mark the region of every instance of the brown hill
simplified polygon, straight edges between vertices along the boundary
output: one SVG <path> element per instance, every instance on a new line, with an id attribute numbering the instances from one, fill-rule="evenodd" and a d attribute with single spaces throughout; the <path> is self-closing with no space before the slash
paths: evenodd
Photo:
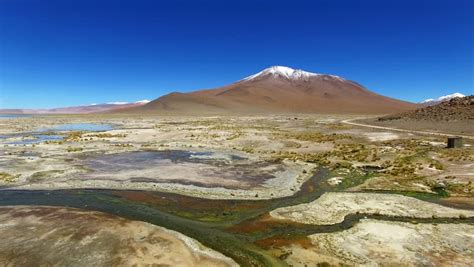
<path id="1" fill-rule="evenodd" d="M 172 93 L 159 98 L 141 107 L 122 110 L 131 112 L 190 114 L 254 113 L 339 113 L 382 114 L 393 113 L 415 109 L 418 105 L 386 97 L 372 92 L 352 81 L 346 80 L 337 76 L 312 73 L 285 67 L 274 66 L 230 85 L 214 89 L 197 91 L 189 93 Z"/>
<path id="2" fill-rule="evenodd" d="M 412 120 L 435 121 L 465 121 L 474 120 L 474 95 L 463 97 L 462 98 L 458 97 L 442 102 L 438 104 L 417 109 L 413 111 L 399 114 L 382 117 L 377 120 L 381 121 L 404 120 Z"/>
<path id="3" fill-rule="evenodd" d="M 473 95 L 461 98 L 454 98 L 448 101 L 442 102 L 436 105 L 420 108 L 413 111 L 396 114 L 362 121 L 362 122 L 379 126 L 412 130 L 417 130 L 455 134 L 467 135 L 474 136 L 474 97 Z"/>

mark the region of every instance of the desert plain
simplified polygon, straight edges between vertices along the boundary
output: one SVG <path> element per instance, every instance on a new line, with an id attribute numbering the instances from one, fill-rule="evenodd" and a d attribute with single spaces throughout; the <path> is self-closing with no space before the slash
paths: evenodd
<path id="1" fill-rule="evenodd" d="M 0 168 L 1 204 L 0 229 L 2 236 L 0 262 L 6 265 L 80 265 L 81 261 L 64 262 L 62 255 L 75 247 L 80 248 L 76 257 L 88 254 L 83 261 L 99 262 L 104 265 L 123 264 L 145 265 L 154 261 L 164 265 L 209 266 L 314 266 L 345 265 L 395 265 L 401 261 L 409 265 L 446 265 L 469 266 L 474 258 L 474 184 L 474 140 L 466 132 L 462 148 L 446 149 L 446 136 L 439 132 L 425 133 L 377 128 L 354 123 L 370 117 L 353 115 L 316 115 L 214 116 L 203 117 L 183 116 L 147 116 L 111 114 L 91 115 L 59 115 L 25 116 L 0 120 Z M 35 260 L 26 262 L 22 250 L 34 251 Z M 31 229 L 18 236 L 13 233 L 25 228 Z M 38 246 L 46 241 L 54 245 Z M 105 246 L 100 243 L 108 242 L 114 246 Z M 76 225 L 95 225 L 91 228 Z"/>

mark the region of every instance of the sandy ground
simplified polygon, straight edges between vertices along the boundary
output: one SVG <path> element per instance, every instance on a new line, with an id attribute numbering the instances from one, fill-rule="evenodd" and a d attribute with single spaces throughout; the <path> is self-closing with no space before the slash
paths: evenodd
<path id="1" fill-rule="evenodd" d="M 233 260 L 205 247 L 196 241 L 179 233 L 160 227 L 143 222 L 133 221 L 98 212 L 81 211 L 77 209 L 40 206 L 8 206 L 0 208 L 0 233 L 2 237 L 0 241 L 0 265 L 5 266 L 152 266 L 238 266 Z"/>
<path id="2" fill-rule="evenodd" d="M 325 233 L 309 235 L 310 245 L 305 248 L 297 244 L 285 247 L 283 250 L 288 256 L 285 261 L 291 266 L 315 266 L 315 263 L 337 265 L 343 264 L 369 266 L 471 266 L 474 259 L 474 226 L 467 224 L 417 224 L 382 221 L 367 219 L 361 221 L 354 228 L 335 233 Z"/>
<path id="3" fill-rule="evenodd" d="M 410 197 L 392 194 L 366 193 L 356 193 L 330 192 L 325 194 L 316 200 L 310 203 L 276 209 L 269 214 L 275 218 L 290 220 L 300 223 L 309 224 L 323 225 L 339 223 L 343 221 L 346 215 L 357 213 L 410 217 L 417 218 L 448 217 L 457 218 L 460 216 L 470 217 L 474 216 L 474 211 L 468 211 L 450 208 L 436 204 L 423 201 Z"/>
<path id="4" fill-rule="evenodd" d="M 373 133 L 366 133 L 365 136 L 367 136 L 368 139 L 373 142 L 380 141 L 387 141 L 394 140 L 399 138 L 399 135 L 396 134 L 392 132 L 375 132 Z"/>
<path id="5" fill-rule="evenodd" d="M 366 166 L 376 166 L 381 170 L 356 189 L 368 190 L 375 189 L 432 192 L 439 184 L 453 196 L 474 197 L 474 148 L 472 140 L 466 140 L 464 148 L 446 152 L 443 137 L 349 125 L 343 122 L 359 117 L 336 115 L 316 115 L 229 117 L 149 117 L 94 116 L 50 116 L 0 120 L 0 144 L 2 151 L 0 158 L 0 187 L 31 189 L 77 188 L 106 188 L 155 190 L 208 198 L 258 199 L 288 196 L 296 192 L 317 166 L 324 166 L 334 171 L 334 176 L 339 178 L 332 184 L 336 187 L 350 180 Z M 219 173 L 218 168 L 209 165 L 185 162 L 157 165 L 149 164 L 147 168 L 122 168 L 118 173 L 111 170 L 98 170 L 87 165 L 88 160 L 97 156 L 148 151 L 170 151 L 174 150 L 208 152 L 226 157 L 232 155 L 245 156 L 247 167 Z M 33 132 L 68 123 L 86 123 L 111 124 L 115 129 L 103 132 L 63 132 L 64 140 L 20 144 L 24 141 L 34 139 Z M 271 169 L 257 166 L 266 162 L 277 162 L 281 168 Z M 240 178 L 249 176 L 248 169 L 267 179 L 256 178 L 252 181 Z M 238 161 L 222 162 L 229 170 L 238 165 Z M 54 131 L 47 134 L 59 134 Z"/>

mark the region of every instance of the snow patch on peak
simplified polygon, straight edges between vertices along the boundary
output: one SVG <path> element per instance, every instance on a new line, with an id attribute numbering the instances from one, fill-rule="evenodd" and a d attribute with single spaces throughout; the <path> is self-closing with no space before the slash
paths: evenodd
<path id="1" fill-rule="evenodd" d="M 453 93 L 448 95 L 442 96 L 436 99 L 427 99 L 423 101 L 419 102 L 422 104 L 438 103 L 440 102 L 447 101 L 451 99 L 459 97 L 460 98 L 465 97 L 465 95 L 460 93 Z"/>
<path id="2" fill-rule="evenodd" d="M 465 97 L 465 95 L 460 93 L 453 93 L 455 94 L 445 95 L 447 96 L 442 96 L 437 99 L 439 101 L 443 101 L 458 97 L 463 98 L 461 97 Z"/>
<path id="3" fill-rule="evenodd" d="M 136 104 L 146 104 L 152 101 L 145 99 L 143 100 L 141 100 L 133 102 L 118 101 L 116 102 L 108 102 L 105 104 L 114 105 L 119 105 Z"/>
<path id="4" fill-rule="evenodd" d="M 304 80 L 310 77 L 314 77 L 321 76 L 334 78 L 341 81 L 345 81 L 344 79 L 338 76 L 332 75 L 328 75 L 317 73 L 308 72 L 300 69 L 293 69 L 288 67 L 282 66 L 272 66 L 261 71 L 253 75 L 246 77 L 241 81 L 246 81 L 254 79 L 258 77 L 269 75 L 282 77 L 287 79 L 298 80 Z"/>
<path id="5" fill-rule="evenodd" d="M 266 69 L 261 72 L 263 74 L 273 74 L 282 75 L 289 78 L 290 77 L 295 74 L 303 75 L 304 74 L 308 75 L 310 74 L 309 72 L 305 72 L 301 70 L 296 70 L 288 67 L 282 66 L 273 66 L 271 67 Z"/>
<path id="6" fill-rule="evenodd" d="M 425 100 L 424 100 L 420 102 L 421 104 L 433 102 L 436 100 L 431 98 L 430 98 Z"/>
<path id="7" fill-rule="evenodd" d="M 140 100 L 133 103 L 140 104 L 146 104 L 152 101 L 146 99 L 144 100 Z"/>
<path id="8" fill-rule="evenodd" d="M 130 103 L 128 102 L 108 102 L 105 104 L 114 105 L 122 105 Z"/>

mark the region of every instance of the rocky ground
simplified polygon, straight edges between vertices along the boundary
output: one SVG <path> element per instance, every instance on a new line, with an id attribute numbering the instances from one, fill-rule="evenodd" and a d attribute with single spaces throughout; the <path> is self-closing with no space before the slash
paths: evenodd
<path id="1" fill-rule="evenodd" d="M 330 225 L 343 222 L 348 215 L 355 214 L 386 216 L 381 220 L 363 219 L 350 229 L 333 233 L 320 233 L 307 236 L 304 242 L 297 242 L 277 248 L 274 253 L 281 255 L 289 265 L 298 266 L 309 266 L 314 262 L 329 265 L 384 265 L 393 266 L 402 263 L 407 266 L 469 266 L 474 256 L 474 226 L 468 221 L 462 224 L 463 219 L 474 216 L 473 211 L 455 209 L 401 195 L 365 193 L 328 192 L 313 202 L 298 205 L 280 208 L 270 212 L 270 216 L 276 219 L 306 224 L 325 225 Z M 417 223 L 416 218 L 461 218 L 460 223 Z M 399 217 L 412 218 L 412 222 L 403 222 L 389 221 L 391 217 Z"/>
<path id="2" fill-rule="evenodd" d="M 312 202 L 288 207 L 280 208 L 270 212 L 270 215 L 276 218 L 286 220 L 291 220 L 299 223 L 323 225 L 334 224 L 342 222 L 347 215 L 356 213 L 384 215 L 391 216 L 400 216 L 414 218 L 460 218 L 474 217 L 474 211 L 460 210 L 446 207 L 436 204 L 423 201 L 410 197 L 400 195 L 376 193 L 357 193 L 335 192 L 329 192 Z"/>
<path id="3" fill-rule="evenodd" d="M 310 235 L 305 247 L 295 244 L 284 248 L 286 260 L 290 266 L 310 266 L 318 261 L 320 265 L 331 266 L 343 265 L 384 266 L 471 266 L 474 258 L 474 226 L 469 224 L 417 224 L 364 219 L 354 227 L 350 229 L 335 233 L 325 233 Z"/>
<path id="4" fill-rule="evenodd" d="M 474 95 L 466 96 L 466 97 L 449 99 L 449 101 L 445 101 L 438 104 L 417 109 L 416 110 L 396 115 L 390 115 L 385 117 L 381 117 L 378 121 L 387 121 L 401 119 L 409 119 L 431 121 L 465 121 L 474 120 Z"/>
<path id="5" fill-rule="evenodd" d="M 434 105 L 420 108 L 413 111 L 366 120 L 370 124 L 415 130 L 425 130 L 437 132 L 444 132 L 448 133 L 474 135 L 474 96 L 470 95 L 462 98 L 456 98 Z"/>
<path id="6" fill-rule="evenodd" d="M 294 266 L 309 266 L 314 262 L 336 265 L 344 264 L 355 265 L 382 265 L 393 266 L 403 262 L 403 266 L 469 266 L 474 256 L 474 226 L 466 220 L 463 224 L 462 219 L 474 216 L 474 211 L 454 209 L 404 196 L 388 194 L 362 193 L 331 192 L 310 203 L 276 209 L 269 214 L 276 219 L 296 222 L 305 224 L 330 225 L 343 222 L 347 215 L 356 214 L 411 218 L 415 220 L 408 222 L 389 221 L 386 217 L 382 220 L 363 219 L 350 229 L 333 233 L 320 233 L 307 236 L 305 242 L 297 242 L 280 247 L 275 253 L 283 255 L 287 263 Z M 460 223 L 418 223 L 415 218 L 461 218 Z"/>

